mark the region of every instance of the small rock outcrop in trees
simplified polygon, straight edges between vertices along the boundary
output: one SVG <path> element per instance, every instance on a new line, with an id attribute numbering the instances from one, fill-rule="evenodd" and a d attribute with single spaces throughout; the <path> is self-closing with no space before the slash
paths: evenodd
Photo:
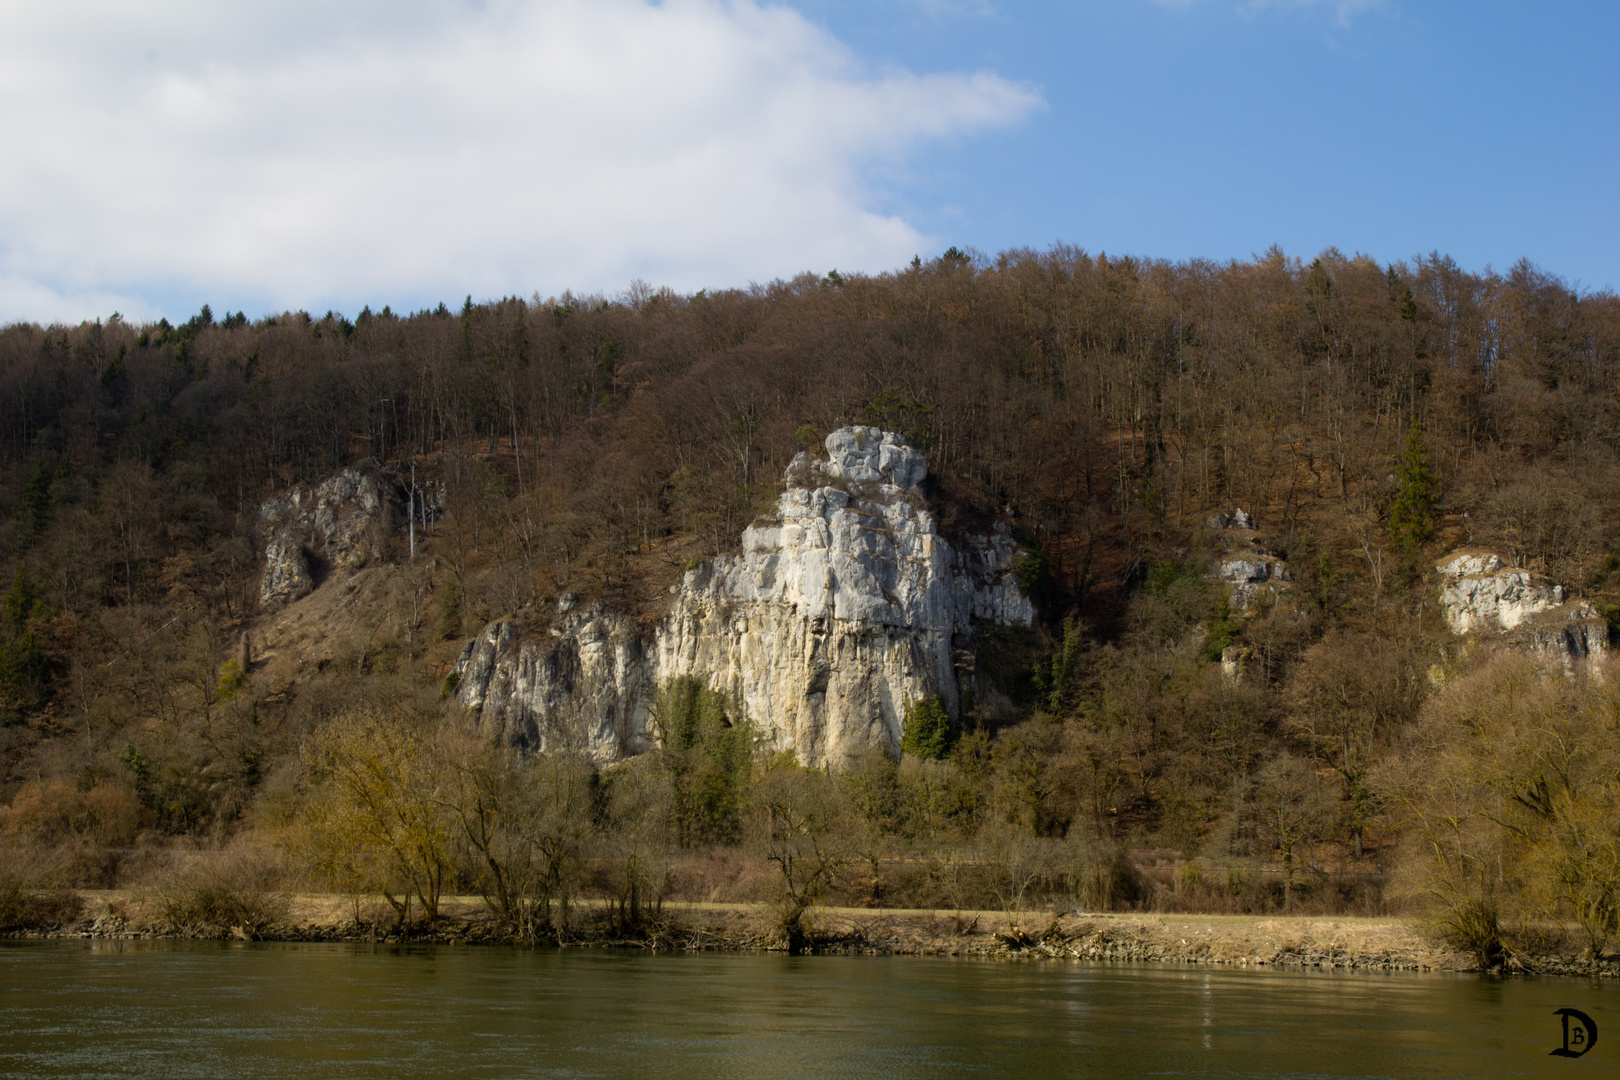
<path id="1" fill-rule="evenodd" d="M 1457 634 L 1496 634 L 1509 644 L 1542 660 L 1556 662 L 1566 667 L 1606 659 L 1609 644 L 1607 624 L 1590 603 L 1568 597 L 1563 587 L 1544 579 L 1525 568 L 1508 566 L 1493 552 L 1457 551 L 1435 566 L 1441 578 L 1439 600 L 1449 627 Z"/>
<path id="2" fill-rule="evenodd" d="M 404 508 L 396 486 L 374 472 L 350 466 L 313 488 L 300 487 L 261 506 L 260 527 L 265 539 L 266 567 L 260 588 L 260 605 L 269 608 L 292 602 L 311 592 L 316 585 L 310 558 L 329 567 L 352 569 L 382 557 L 389 529 Z"/>

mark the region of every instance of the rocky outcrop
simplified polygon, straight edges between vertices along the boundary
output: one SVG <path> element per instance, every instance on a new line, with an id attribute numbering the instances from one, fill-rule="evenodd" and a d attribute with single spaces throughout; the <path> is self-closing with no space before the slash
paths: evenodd
<path id="1" fill-rule="evenodd" d="M 462 654 L 460 699 L 488 728 L 525 746 L 570 737 L 600 760 L 635 753 L 653 742 L 650 712 L 655 686 L 674 677 L 699 676 L 736 697 L 770 743 L 809 764 L 837 763 L 873 746 L 897 748 L 905 705 L 937 692 L 953 711 L 958 709 L 975 623 L 1029 626 L 1035 613 L 1014 575 L 1015 546 L 1005 529 L 967 538 L 959 547 L 945 540 L 919 487 L 927 474 L 923 455 L 890 432 L 854 426 L 828 435 L 824 462 L 800 454 L 789 467 L 775 517 L 757 521 L 743 533 L 741 551 L 689 570 L 675 591 L 670 610 L 647 640 L 637 640 L 623 620 L 599 609 L 578 617 L 562 617 L 541 640 L 518 640 L 493 625 Z"/>
<path id="2" fill-rule="evenodd" d="M 1217 532 L 1230 529 L 1246 530 L 1251 531 L 1255 529 L 1255 524 L 1251 515 L 1245 509 L 1237 508 L 1232 510 L 1210 515 L 1206 520 L 1206 524 L 1209 529 Z"/>
<path id="3" fill-rule="evenodd" d="M 314 584 L 308 561 L 300 543 L 290 535 L 277 533 L 266 541 L 266 566 L 261 582 L 260 605 L 265 608 L 277 607 L 301 598 L 313 590 Z"/>
<path id="4" fill-rule="evenodd" d="M 1209 516 L 1206 524 L 1214 538 L 1215 556 L 1208 577 L 1224 585 L 1229 592 L 1231 610 L 1241 614 L 1251 613 L 1277 598 L 1288 586 L 1289 577 L 1287 563 L 1267 550 L 1256 530 L 1253 518 L 1244 509 L 1235 510 Z"/>
<path id="5" fill-rule="evenodd" d="M 647 646 L 625 617 L 596 606 L 578 612 L 567 599 L 562 602 L 557 624 L 536 639 L 526 641 L 513 620 L 497 620 L 465 646 L 457 663 L 459 701 L 480 718 L 480 725 L 493 739 L 534 751 L 573 749 L 605 763 L 646 750 L 651 744 L 649 713 L 655 684 Z"/>
<path id="6" fill-rule="evenodd" d="M 743 535 L 741 552 L 688 572 L 658 636 L 658 670 L 662 677 L 704 673 L 737 695 L 776 745 L 794 750 L 803 762 L 839 761 L 873 745 L 898 746 L 904 704 L 939 692 L 954 713 L 958 706 L 957 652 L 968 648 L 974 622 L 1029 626 L 1034 611 L 1012 574 L 1015 548 L 1007 531 L 969 537 L 959 550 L 939 536 L 935 519 L 916 489 L 927 473 L 922 455 L 875 428 L 848 428 L 827 437 L 828 461 L 815 463 L 802 455 L 788 468 L 790 488 L 780 497 L 776 519 L 755 523 Z"/>
<path id="7" fill-rule="evenodd" d="M 1557 662 L 1570 669 L 1591 661 L 1604 662 L 1609 648 L 1609 629 L 1607 623 L 1589 602 L 1579 602 L 1568 605 L 1569 610 L 1556 612 L 1555 617 L 1534 620 L 1522 629 L 1521 636 L 1524 646 L 1534 655 L 1545 660 Z"/>
<path id="8" fill-rule="evenodd" d="M 260 507 L 260 529 L 265 538 L 266 568 L 261 584 L 260 603 L 264 608 L 279 606 L 304 596 L 316 586 L 316 569 L 357 568 L 381 556 L 390 525 L 404 504 L 396 485 L 374 471 L 349 466 L 313 488 L 302 486 Z"/>
<path id="9" fill-rule="evenodd" d="M 1534 579 L 1529 570 L 1505 566 L 1499 557 L 1490 553 L 1458 552 L 1436 566 L 1442 577 L 1440 602 L 1448 623 L 1454 632 L 1462 634 L 1481 628 L 1512 630 L 1533 616 L 1560 606 L 1565 602 L 1561 586 Z"/>
<path id="10" fill-rule="evenodd" d="M 1558 662 L 1568 668 L 1606 658 L 1609 643 L 1607 623 L 1588 602 L 1568 600 L 1563 588 L 1523 568 L 1507 566 L 1494 552 L 1458 551 L 1445 558 L 1435 567 L 1441 577 L 1439 601 L 1448 625 L 1457 634 L 1496 633 L 1506 642 L 1546 661 Z"/>

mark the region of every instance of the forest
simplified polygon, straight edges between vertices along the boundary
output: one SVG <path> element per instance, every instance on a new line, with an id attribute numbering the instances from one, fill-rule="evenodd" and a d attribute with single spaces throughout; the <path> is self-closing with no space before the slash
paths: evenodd
<path id="1" fill-rule="evenodd" d="M 1490 552 L 1620 622 L 1620 297 L 1583 291 L 1524 260 L 1505 272 L 1467 272 L 1439 253 L 1388 265 L 1330 250 L 1307 262 L 1274 249 L 1245 263 L 1167 262 L 1054 249 L 959 252 L 880 275 L 831 272 L 684 296 L 636 282 L 622 295 L 514 298 L 413 312 L 227 314 L 135 325 L 116 315 L 75 326 L 10 324 L 0 339 L 0 924 L 67 891 L 221 873 L 352 896 L 355 921 L 435 919 L 442 895 L 482 894 L 495 918 L 534 938 L 557 934 L 590 898 L 631 928 L 649 922 L 667 898 L 776 900 L 791 938 L 818 902 L 950 908 L 1060 904 L 1136 910 L 1411 912 L 1481 956 L 1499 955 L 1515 926 L 1567 924 L 1596 952 L 1620 929 L 1620 695 L 1600 661 L 1567 671 L 1489 634 L 1456 635 L 1439 609 L 1435 562 L 1456 549 Z M 447 694 L 456 654 L 490 619 L 576 594 L 652 620 L 685 566 L 733 549 L 743 528 L 774 505 L 783 468 L 798 451 L 850 422 L 899 431 L 927 454 L 931 498 L 947 536 L 1005 520 L 1027 553 L 1021 577 L 1039 612 L 1031 634 L 983 635 L 978 654 L 1018 713 L 990 718 L 913 702 L 902 754 L 827 773 L 758 750 L 752 720 L 699 682 L 660 689 L 661 748 L 609 768 L 563 753 L 525 757 L 478 739 Z M 386 538 L 387 582 L 368 625 L 279 680 L 256 664 L 264 502 L 358 462 L 434 490 L 434 519 Z M 1238 613 L 1207 573 L 1208 518 L 1242 507 L 1291 576 L 1287 599 Z"/>

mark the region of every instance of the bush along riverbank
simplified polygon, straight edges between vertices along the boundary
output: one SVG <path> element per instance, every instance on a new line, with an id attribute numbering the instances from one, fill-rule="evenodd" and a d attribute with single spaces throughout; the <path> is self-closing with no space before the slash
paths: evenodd
<path id="1" fill-rule="evenodd" d="M 24 928 L 13 923 L 0 931 L 7 938 L 238 940 L 429 945 L 535 945 L 571 948 L 625 948 L 664 951 L 792 951 L 828 955 L 902 955 L 1177 964 L 1385 971 L 1480 971 L 1482 965 L 1469 953 L 1450 948 L 1405 919 L 1065 912 L 1024 914 L 819 907 L 806 914 L 797 944 L 783 930 L 780 909 L 770 904 L 673 903 L 629 917 L 615 905 L 581 901 L 543 925 L 517 929 L 491 917 L 480 901 L 448 899 L 438 921 L 395 925 L 378 911 L 359 910 L 346 898 L 315 895 L 281 897 L 258 911 L 228 912 L 218 921 L 180 921 L 155 897 L 105 891 L 52 900 L 59 917 Z M 1490 971 L 1502 974 L 1620 977 L 1620 956 L 1584 957 L 1568 945 L 1573 939 L 1561 931 L 1537 928 Z"/>

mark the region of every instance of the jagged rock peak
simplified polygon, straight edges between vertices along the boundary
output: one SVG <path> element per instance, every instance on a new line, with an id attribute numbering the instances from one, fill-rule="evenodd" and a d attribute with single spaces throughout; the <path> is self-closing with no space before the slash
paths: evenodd
<path id="1" fill-rule="evenodd" d="M 812 461 L 802 451 L 787 468 L 786 475 L 789 481 L 807 482 L 813 486 L 821 476 L 852 484 L 887 484 L 903 490 L 915 489 L 927 475 L 926 459 L 923 454 L 895 433 L 868 426 L 851 426 L 832 431 L 823 442 L 829 458 L 825 461 Z"/>
<path id="2" fill-rule="evenodd" d="M 548 632 L 521 638 L 504 625 L 492 626 L 462 653 L 459 697 L 491 734 L 532 747 L 570 742 L 604 761 L 640 752 L 654 743 L 652 708 L 657 686 L 677 677 L 696 676 L 736 698 L 771 743 L 809 765 L 839 764 L 875 747 L 897 750 L 905 704 L 939 693 L 954 712 L 969 684 L 981 706 L 994 706 L 996 690 L 977 679 L 971 657 L 972 633 L 978 623 L 1029 626 L 1035 614 L 1013 571 L 1017 548 L 1005 526 L 953 544 L 939 534 L 935 517 L 916 488 L 927 474 L 923 455 L 898 436 L 873 428 L 844 428 L 827 436 L 828 461 L 795 458 L 773 519 L 758 521 L 743 533 L 740 551 L 689 570 L 674 591 L 669 611 L 651 634 L 637 633 L 629 620 L 595 607 L 582 614 L 559 605 Z"/>
<path id="3" fill-rule="evenodd" d="M 1035 613 L 1012 573 L 1016 548 L 1006 527 L 953 545 L 938 534 L 936 518 L 924 503 L 886 494 L 925 476 L 920 453 L 885 439 L 868 437 L 865 449 L 893 447 L 888 464 L 875 457 L 837 462 L 837 477 L 861 483 L 862 469 L 889 468 L 876 492 L 851 494 L 837 487 L 790 487 L 779 499 L 776 521 L 757 522 L 743 533 L 742 551 L 688 572 L 657 638 L 660 676 L 704 675 L 735 692 L 778 747 L 793 750 L 804 763 L 840 762 L 873 747 L 897 748 L 905 704 L 938 693 L 953 712 L 961 700 L 955 648 L 968 642 L 976 623 L 1029 626 Z M 833 453 L 851 444 L 837 431 L 827 441 Z"/>

